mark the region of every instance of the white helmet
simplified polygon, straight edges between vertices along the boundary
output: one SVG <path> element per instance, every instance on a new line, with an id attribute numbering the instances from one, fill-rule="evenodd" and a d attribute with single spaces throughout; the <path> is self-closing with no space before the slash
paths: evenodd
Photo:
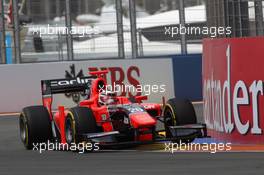
<path id="1" fill-rule="evenodd" d="M 102 105 L 109 105 L 115 103 L 115 98 L 116 94 L 112 92 L 106 92 L 108 93 L 104 92 L 100 92 L 102 93 L 99 93 L 99 104 Z"/>

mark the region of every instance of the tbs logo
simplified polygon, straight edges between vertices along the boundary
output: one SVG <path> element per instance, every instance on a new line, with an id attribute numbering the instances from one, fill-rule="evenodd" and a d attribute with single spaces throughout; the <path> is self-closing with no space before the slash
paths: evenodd
<path id="1" fill-rule="evenodd" d="M 75 65 L 73 64 L 71 65 L 70 66 L 70 71 L 67 71 L 66 69 L 65 74 L 65 78 L 70 79 L 76 78 L 77 79 L 79 77 L 84 77 L 83 70 L 80 70 L 77 74 L 76 72 Z M 70 92 L 72 93 L 67 93 L 64 95 L 68 98 L 72 98 L 72 99 L 75 103 L 79 103 L 81 99 L 81 97 L 85 97 L 86 95 L 84 93 L 76 92 Z"/>
<path id="2" fill-rule="evenodd" d="M 140 78 L 140 71 L 138 67 L 136 66 L 131 66 L 126 70 L 122 69 L 124 68 L 118 67 L 99 67 L 101 68 L 95 67 L 89 67 L 88 69 L 90 72 L 102 70 L 109 70 L 108 77 L 104 78 L 109 81 L 106 83 L 113 86 L 116 85 L 125 86 L 125 84 L 128 84 L 133 86 L 136 87 L 140 85 L 140 83 L 138 79 Z M 69 72 L 67 69 L 65 72 L 65 78 L 68 79 L 75 79 L 76 81 L 80 80 L 81 81 L 85 81 L 87 80 L 80 78 L 89 75 L 84 75 L 83 71 L 82 69 L 77 72 L 74 64 L 71 64 Z M 85 98 L 86 94 L 78 92 L 73 92 L 71 93 L 67 93 L 64 95 L 68 98 L 72 98 L 72 99 L 75 103 L 79 103 L 81 99 L 81 98 Z M 123 91 L 118 94 L 118 95 L 125 96 L 140 96 L 142 92 L 134 92 L 136 93 Z"/>

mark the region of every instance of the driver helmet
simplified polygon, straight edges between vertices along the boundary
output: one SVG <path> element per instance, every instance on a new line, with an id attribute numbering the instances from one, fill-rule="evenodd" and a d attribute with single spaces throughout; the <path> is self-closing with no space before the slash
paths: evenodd
<path id="1" fill-rule="evenodd" d="M 102 105 L 110 105 L 115 103 L 115 98 L 116 94 L 113 92 L 101 92 L 99 95 L 99 104 Z"/>

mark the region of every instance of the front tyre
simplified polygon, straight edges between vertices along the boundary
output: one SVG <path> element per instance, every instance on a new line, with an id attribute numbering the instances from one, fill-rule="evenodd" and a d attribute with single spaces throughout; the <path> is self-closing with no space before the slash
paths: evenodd
<path id="1" fill-rule="evenodd" d="M 98 128 L 96 123 L 95 118 L 91 109 L 86 107 L 75 107 L 70 109 L 67 116 L 66 115 L 65 126 L 66 141 L 68 144 L 75 143 L 77 144 L 83 141 L 81 136 L 84 134 L 90 133 L 94 133 L 98 132 Z"/>
<path id="2" fill-rule="evenodd" d="M 163 114 L 164 118 L 164 125 L 166 133 L 166 137 L 168 138 L 172 138 L 173 137 L 171 132 L 170 131 L 169 126 L 176 126 L 192 124 L 196 124 L 197 122 L 197 120 L 194 108 L 192 104 L 189 100 L 179 100 L 175 98 L 168 100 L 164 108 Z M 194 140 L 193 136 L 189 138 L 183 139 L 179 139 L 185 142 L 190 142 Z"/>

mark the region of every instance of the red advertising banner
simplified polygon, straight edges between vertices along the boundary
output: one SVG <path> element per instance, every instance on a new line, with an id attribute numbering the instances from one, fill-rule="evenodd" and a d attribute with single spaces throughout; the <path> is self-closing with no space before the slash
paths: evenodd
<path id="1" fill-rule="evenodd" d="M 207 125 L 209 134 L 213 137 L 224 141 L 228 141 L 234 143 L 247 143 L 251 144 L 264 143 L 264 98 L 263 94 L 264 82 L 264 37 L 255 37 L 253 38 L 243 38 L 221 39 L 205 39 L 203 43 L 203 87 L 204 113 L 205 121 Z"/>

